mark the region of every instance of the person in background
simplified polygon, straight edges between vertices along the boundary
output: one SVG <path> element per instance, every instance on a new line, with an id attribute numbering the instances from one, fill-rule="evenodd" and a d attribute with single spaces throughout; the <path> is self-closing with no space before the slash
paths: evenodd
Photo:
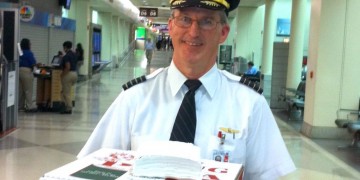
<path id="1" fill-rule="evenodd" d="M 258 71 L 259 70 L 255 67 L 253 62 L 251 61 L 249 61 L 248 64 L 248 69 L 245 73 L 245 75 L 255 75 Z"/>
<path id="2" fill-rule="evenodd" d="M 30 49 L 31 49 L 31 43 L 29 39 L 25 38 L 21 40 L 20 45 L 22 51 L 22 55 L 20 56 L 19 67 L 19 106 L 18 106 L 20 111 L 23 110 L 26 112 L 36 112 L 37 110 L 36 104 L 33 101 L 33 80 L 34 82 L 33 70 L 37 65 L 36 60 L 33 53 Z"/>
<path id="3" fill-rule="evenodd" d="M 65 105 L 65 107 L 59 112 L 62 114 L 71 114 L 73 105 L 72 106 L 71 90 L 72 86 L 76 83 L 77 79 L 77 72 L 76 74 L 77 66 L 77 59 L 76 55 L 72 50 L 72 42 L 68 41 L 63 42 L 63 47 L 65 54 L 62 58 L 61 64 L 62 70 L 61 77 L 62 89 L 61 93 L 62 95 L 62 99 Z"/>
<path id="4" fill-rule="evenodd" d="M 145 51 L 148 65 L 149 63 L 150 65 L 152 58 L 155 47 L 154 44 L 151 40 L 151 38 L 148 38 L 146 42 L 145 43 Z"/>
<path id="5" fill-rule="evenodd" d="M 75 50 L 77 59 L 77 74 L 79 77 L 79 72 L 80 68 L 83 64 L 84 56 L 84 49 L 82 48 L 82 44 L 80 43 L 78 43 Z"/>
<path id="6" fill-rule="evenodd" d="M 157 50 L 160 51 L 161 49 L 161 40 L 159 39 L 156 44 Z"/>
<path id="7" fill-rule="evenodd" d="M 201 158 L 206 159 L 226 161 L 244 165 L 244 180 L 274 180 L 295 170 L 294 164 L 288 152 L 273 115 L 259 85 L 249 81 L 245 78 L 234 75 L 226 71 L 217 68 L 216 58 L 219 51 L 219 45 L 225 41 L 230 31 L 230 27 L 227 16 L 230 11 L 237 8 L 240 0 L 209 0 L 205 1 L 183 0 L 170 0 L 171 16 L 168 21 L 169 35 L 171 36 L 174 48 L 172 61 L 169 67 L 161 68 L 149 75 L 140 77 L 130 81 L 122 86 L 123 90 L 108 109 L 96 127 L 78 156 L 80 158 L 103 147 L 127 150 L 137 150 L 138 146 L 145 142 L 154 141 L 176 141 L 192 143 L 200 148 Z M 222 155 L 221 159 L 215 156 Z"/>

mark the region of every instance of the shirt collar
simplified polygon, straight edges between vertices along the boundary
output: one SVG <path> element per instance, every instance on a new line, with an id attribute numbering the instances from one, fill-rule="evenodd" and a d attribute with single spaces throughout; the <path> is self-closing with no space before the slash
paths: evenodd
<path id="1" fill-rule="evenodd" d="M 210 97 L 212 98 L 215 94 L 217 88 L 216 83 L 220 80 L 219 75 L 217 72 L 217 67 L 215 63 L 214 66 L 205 74 L 199 79 L 201 82 L 204 88 Z M 178 93 L 184 83 L 187 79 L 177 68 L 173 62 L 171 62 L 168 72 L 169 79 L 168 80 L 170 85 L 171 93 L 174 96 Z"/>

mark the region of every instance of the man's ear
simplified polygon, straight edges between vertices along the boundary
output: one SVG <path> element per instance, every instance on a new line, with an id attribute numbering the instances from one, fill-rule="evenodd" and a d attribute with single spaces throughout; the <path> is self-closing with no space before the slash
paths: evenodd
<path id="1" fill-rule="evenodd" d="M 220 44 L 224 42 L 226 40 L 230 30 L 230 27 L 227 23 L 225 26 L 224 24 L 221 30 L 221 36 L 219 40 L 219 42 Z"/>
<path id="2" fill-rule="evenodd" d="M 173 19 L 169 18 L 168 23 L 168 27 L 169 35 L 171 35 L 171 31 L 172 33 L 171 29 L 172 31 L 172 23 L 173 25 L 172 20 Z"/>

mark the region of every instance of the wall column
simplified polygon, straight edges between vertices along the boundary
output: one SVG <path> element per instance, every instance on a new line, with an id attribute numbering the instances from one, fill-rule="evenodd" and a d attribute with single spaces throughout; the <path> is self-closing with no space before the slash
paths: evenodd
<path id="1" fill-rule="evenodd" d="M 120 59 L 121 61 L 124 55 L 123 52 L 123 46 L 124 48 L 123 41 L 124 41 L 123 34 L 124 30 L 123 27 L 124 29 L 123 25 L 123 21 L 124 20 L 120 19 L 118 21 L 118 31 L 119 37 L 118 35 L 119 41 L 119 48 L 118 46 L 120 55 Z"/>
<path id="2" fill-rule="evenodd" d="M 265 3 L 265 11 L 264 32 L 263 41 L 262 58 L 261 69 L 260 69 L 263 76 L 263 80 L 262 78 L 261 84 L 264 90 L 263 94 L 266 99 L 267 99 L 268 103 L 270 103 L 271 93 L 271 76 L 272 72 L 273 50 L 273 45 L 275 37 L 276 22 L 275 19 L 276 18 L 275 13 L 275 0 L 266 0 Z"/>
<path id="3" fill-rule="evenodd" d="M 263 55 L 261 68 L 262 74 L 269 75 L 271 75 L 272 67 L 273 47 L 275 32 L 276 27 L 275 18 L 275 0 L 266 0 L 265 3 L 265 16 L 264 29 L 263 48 L 262 52 L 263 51 L 262 55 Z"/>
<path id="4" fill-rule="evenodd" d="M 302 64 L 304 44 L 305 24 L 305 20 L 306 6 L 307 2 L 303 0 L 293 0 L 292 3 L 291 27 L 291 32 L 289 48 L 289 54 L 287 71 L 286 86 L 288 88 L 294 88 L 296 89 L 298 85 L 301 80 L 301 76 Z"/>
<path id="5" fill-rule="evenodd" d="M 112 26 L 113 38 L 111 38 L 112 46 L 112 68 L 114 68 L 118 67 L 118 60 L 120 55 L 119 44 L 119 24 L 119 17 L 117 16 L 113 16 L 112 19 Z"/>
<path id="6" fill-rule="evenodd" d="M 311 18 L 309 50 L 308 70 L 306 84 L 306 92 L 304 122 L 301 131 L 305 135 L 314 138 L 342 138 L 350 135 L 344 128 L 337 128 L 334 122 L 337 119 L 355 119 L 358 115 L 352 115 L 344 109 L 357 110 L 359 105 L 360 89 L 360 73 L 359 69 L 360 65 L 359 56 L 360 39 L 359 35 L 360 23 L 359 19 L 360 15 L 358 8 L 360 5 L 360 1 L 356 0 L 333 1 L 323 0 L 313 0 L 311 6 Z"/>
<path id="7" fill-rule="evenodd" d="M 113 38 L 112 35 L 112 14 L 108 12 L 99 12 L 99 22 L 102 26 L 101 35 L 102 38 L 101 43 L 101 61 L 111 61 L 112 49 L 111 47 L 112 43 L 111 39 Z"/>
<path id="8" fill-rule="evenodd" d="M 90 4 L 89 0 L 77 0 L 72 2 L 72 8 L 69 13 L 70 18 L 75 19 L 76 21 L 75 42 L 73 42 L 73 47 L 75 48 L 77 43 L 81 43 L 83 47 L 84 51 L 84 64 L 81 66 L 79 74 L 89 77 L 90 75 L 89 67 L 91 67 L 91 58 L 89 50 L 90 45 L 89 42 L 90 33 L 89 30 L 89 26 L 91 22 L 91 13 Z"/>

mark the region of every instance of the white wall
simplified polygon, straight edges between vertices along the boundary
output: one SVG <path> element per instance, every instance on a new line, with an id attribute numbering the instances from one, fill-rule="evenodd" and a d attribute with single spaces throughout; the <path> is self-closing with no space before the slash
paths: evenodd
<path id="1" fill-rule="evenodd" d="M 233 57 L 241 56 L 246 58 L 246 59 L 254 61 L 255 64 L 260 65 L 262 59 L 263 37 L 265 9 L 265 5 L 258 7 L 239 7 L 234 18 L 230 20 L 231 30 L 228 38 L 224 44 L 233 46 Z M 276 19 L 280 18 L 284 18 L 291 19 L 292 0 L 277 0 L 275 5 Z M 311 5 L 310 0 L 307 0 L 308 2 L 306 14 L 303 15 L 306 16 L 305 29 L 303 54 L 306 56 L 308 55 L 309 34 L 310 18 L 310 11 Z M 283 42 L 284 37 L 276 37 L 276 34 L 274 34 L 275 42 Z"/>
<path id="2" fill-rule="evenodd" d="M 359 59 L 360 55 L 360 39 L 359 35 L 360 29 L 360 21 L 357 20 L 360 16 L 360 1 L 356 0 L 331 1 L 325 0 L 312 1 L 311 27 L 308 70 L 306 90 L 305 112 L 304 117 L 304 124 L 302 128 L 302 132 L 311 137 L 330 137 L 329 133 L 337 130 L 334 120 L 339 119 L 356 119 L 357 115 L 351 116 L 348 111 L 342 109 L 348 109 L 357 110 L 359 105 L 360 89 L 360 70 L 359 72 L 360 63 Z M 312 78 L 308 74 L 313 74 Z M 330 132 L 328 128 L 333 128 Z"/>
<path id="3" fill-rule="evenodd" d="M 239 8 L 238 13 L 236 20 L 237 27 L 235 31 L 236 35 L 235 39 L 236 43 L 236 49 L 235 56 L 241 56 L 249 60 L 254 62 L 257 66 L 261 64 L 262 50 L 263 35 L 264 15 L 264 6 L 262 6 L 257 8 L 253 8 L 249 7 Z"/>

